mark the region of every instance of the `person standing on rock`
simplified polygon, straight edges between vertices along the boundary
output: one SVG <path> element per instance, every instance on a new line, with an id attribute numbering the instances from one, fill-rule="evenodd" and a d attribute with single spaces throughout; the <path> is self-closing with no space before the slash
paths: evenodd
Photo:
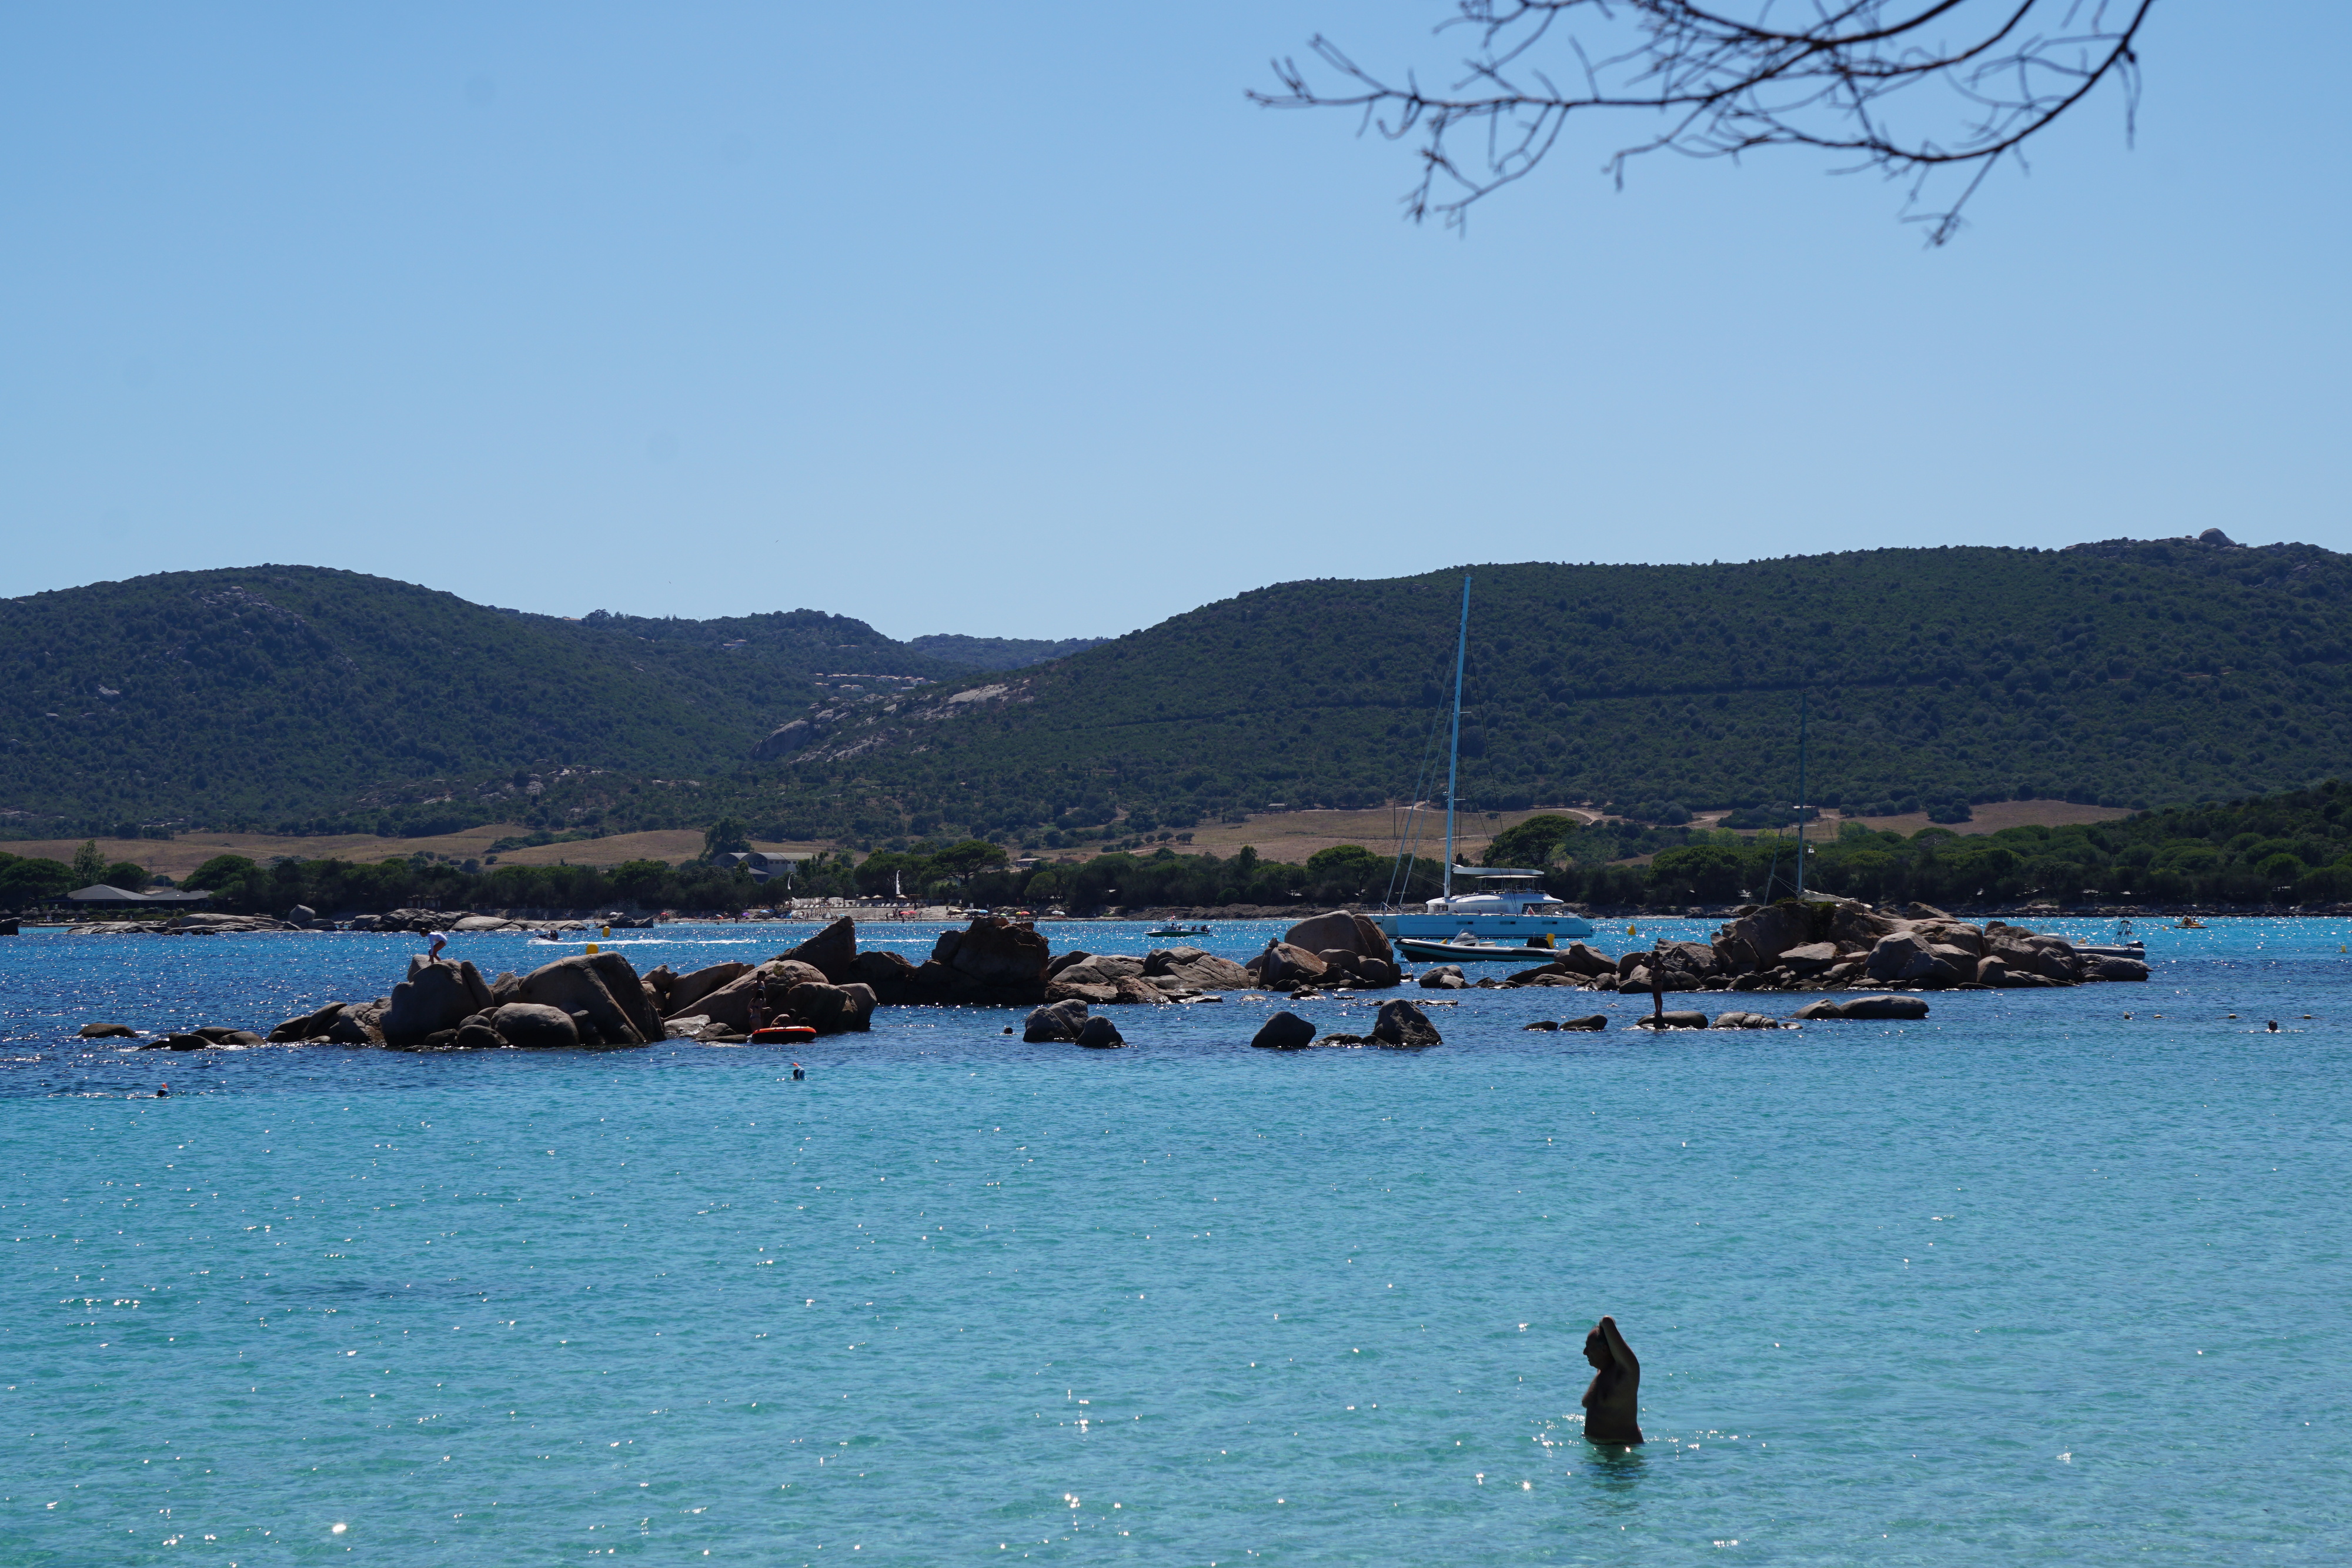
<path id="1" fill-rule="evenodd" d="M 1586 1339 L 1583 1354 L 1597 1371 L 1580 1402 L 1586 1412 L 1585 1437 L 1594 1442 L 1637 1446 L 1644 1441 L 1638 1425 L 1640 1365 L 1610 1316 L 1603 1316 Z"/>
<path id="2" fill-rule="evenodd" d="M 448 939 L 446 934 L 438 931 L 427 932 L 428 950 L 428 962 L 437 961 L 441 951 L 447 945 Z"/>

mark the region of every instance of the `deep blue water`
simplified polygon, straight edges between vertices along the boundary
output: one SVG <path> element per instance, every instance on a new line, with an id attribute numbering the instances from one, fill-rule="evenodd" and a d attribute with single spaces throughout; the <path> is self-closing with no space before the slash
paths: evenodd
<path id="1" fill-rule="evenodd" d="M 1007 1009 L 885 1009 L 873 1032 L 782 1053 L 672 1042 L 640 1051 L 422 1056 L 325 1047 L 146 1054 L 71 1041 L 80 1022 L 270 1024 L 324 1000 L 383 994 L 415 939 L 362 936 L 0 940 L 0 1162 L 8 1264 L 0 1312 L 0 1563 L 532 1563 L 621 1557 L 667 1563 L 2336 1563 L 2351 1558 L 2352 1292 L 2345 1260 L 2349 930 L 2344 922 L 2236 920 L 2151 936 L 2152 984 L 1938 997 L 1927 1021 L 1678 1035 L 1525 1033 L 1529 1018 L 1640 1007 L 1571 992 L 1456 993 L 1430 1052 L 1248 1051 L 1269 1001 L 1116 1011 L 1129 1051 L 1021 1045 Z M 1603 1453 L 1578 1435 L 1584 1331 L 1607 1311 L 1643 1359 L 1645 1448 Z M 773 954 L 794 936 L 684 926 L 615 942 L 644 967 Z M 552 950 L 494 936 L 459 940 L 487 972 L 546 961 Z M 1139 927 L 1053 927 L 1057 946 L 1141 952 Z M 1236 926 L 1211 941 L 1242 957 L 1272 929 Z M 928 946 L 933 927 L 869 932 Z"/>

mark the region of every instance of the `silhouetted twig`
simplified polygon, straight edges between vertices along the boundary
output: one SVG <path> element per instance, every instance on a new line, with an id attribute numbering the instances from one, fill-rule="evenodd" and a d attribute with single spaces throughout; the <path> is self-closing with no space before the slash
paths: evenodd
<path id="1" fill-rule="evenodd" d="M 1911 181 L 1905 214 L 1940 246 L 1959 229 L 1961 211 L 1992 169 L 2113 76 L 2122 83 L 2128 137 L 2140 89 L 2135 42 L 2155 0 L 1728 0 L 1725 10 L 1674 0 L 1456 0 L 1457 13 L 1436 29 L 1471 28 L 1480 43 L 1448 91 L 1425 90 L 1410 72 L 1401 86 L 1360 66 L 1327 37 L 1309 46 L 1336 87 L 1327 91 L 1292 57 L 1273 62 L 1281 90 L 1249 94 L 1267 108 L 1357 108 L 1363 124 L 1391 140 L 1419 139 L 1421 178 L 1403 202 L 1416 222 L 1434 213 L 1456 226 L 1474 202 L 1532 172 L 1555 147 L 1574 113 L 1644 110 L 1664 121 L 1657 131 L 1617 151 L 1604 166 L 1621 184 L 1630 158 L 1666 149 L 1694 157 L 1736 157 L 1757 148 L 1801 145 L 1853 156 L 1844 172 L 1871 167 Z M 1967 176 L 1951 201 L 1923 209 L 1929 181 L 1947 170 Z M 1483 147 L 1473 159 L 1457 155 L 1455 132 L 1483 125 Z M 1580 16 L 1608 37 L 1593 48 L 1565 26 Z M 1562 87 L 1543 62 L 1558 58 L 1578 86 Z"/>

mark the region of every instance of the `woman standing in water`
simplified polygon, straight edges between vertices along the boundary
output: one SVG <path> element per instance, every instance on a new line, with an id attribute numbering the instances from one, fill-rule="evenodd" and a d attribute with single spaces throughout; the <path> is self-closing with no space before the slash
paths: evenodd
<path id="1" fill-rule="evenodd" d="M 1597 1372 L 1580 1401 L 1586 1412 L 1585 1437 L 1591 1441 L 1637 1446 L 1644 1441 L 1638 1425 L 1640 1364 L 1622 1336 L 1612 1317 L 1604 1316 L 1588 1335 L 1583 1354 Z"/>

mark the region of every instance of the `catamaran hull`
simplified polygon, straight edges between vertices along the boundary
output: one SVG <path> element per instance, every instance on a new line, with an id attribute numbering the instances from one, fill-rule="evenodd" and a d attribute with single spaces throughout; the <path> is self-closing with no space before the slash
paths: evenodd
<path id="1" fill-rule="evenodd" d="M 1555 947 L 1472 944 L 1401 937 L 1396 940 L 1399 949 L 1409 957 L 1427 963 L 1508 962 L 1540 965 L 1560 957 L 1560 950 Z"/>
<path id="2" fill-rule="evenodd" d="M 1544 915 L 1437 915 L 1419 913 L 1387 913 L 1368 916 L 1378 928 L 1391 937 L 1448 942 L 1466 932 L 1477 942 L 1515 947 L 1534 945 L 1537 938 L 1580 939 L 1595 934 L 1591 922 L 1573 914 Z"/>

